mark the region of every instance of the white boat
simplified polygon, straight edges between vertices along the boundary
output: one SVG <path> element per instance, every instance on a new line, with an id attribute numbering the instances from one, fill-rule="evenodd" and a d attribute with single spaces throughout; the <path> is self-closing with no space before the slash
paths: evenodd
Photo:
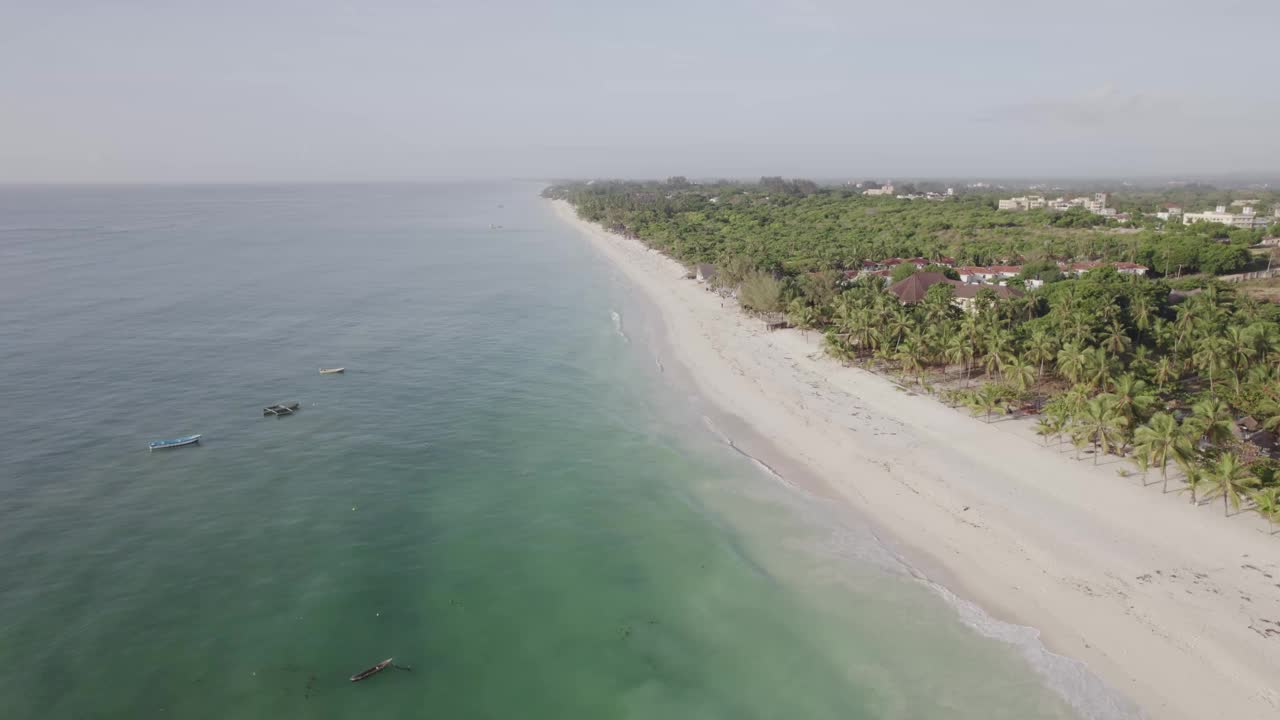
<path id="1" fill-rule="evenodd" d="M 152 451 L 159 449 L 167 449 L 197 444 L 201 436 L 200 434 L 171 439 L 155 441 L 149 443 L 149 450 Z"/>
<path id="2" fill-rule="evenodd" d="M 345 367 L 340 367 L 336 368 L 320 368 L 319 373 L 323 375 L 332 374 L 341 374 L 345 372 Z"/>

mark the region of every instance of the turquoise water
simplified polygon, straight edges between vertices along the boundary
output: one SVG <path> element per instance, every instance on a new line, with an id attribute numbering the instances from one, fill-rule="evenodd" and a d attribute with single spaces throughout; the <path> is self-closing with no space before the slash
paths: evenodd
<path id="1" fill-rule="evenodd" d="M 711 433 L 689 394 L 654 362 L 656 327 L 609 267 L 538 199 L 536 185 L 459 185 L 0 189 L 0 413 L 0 669 L 5 718 L 1015 718 L 1069 718 L 1074 679 L 1035 670 L 1035 652 L 990 637 L 930 587 L 910 577 L 863 524 L 763 473 Z M 147 441 L 191 433 L 205 436 L 197 447 L 148 454 Z M 353 685 L 346 677 L 390 655 L 406 666 Z M 292 399 L 304 404 L 296 417 L 262 418 L 262 406 Z M 319 376 L 318 366 L 349 367 L 343 376 Z"/>

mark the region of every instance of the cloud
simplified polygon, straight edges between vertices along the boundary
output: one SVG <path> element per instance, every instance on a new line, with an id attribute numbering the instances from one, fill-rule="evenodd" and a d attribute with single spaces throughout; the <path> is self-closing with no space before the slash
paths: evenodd
<path id="1" fill-rule="evenodd" d="M 1059 98 L 1042 98 L 1000 106 L 979 118 L 983 121 L 1009 123 L 1045 129 L 1091 131 L 1118 131 L 1145 128 L 1183 122 L 1196 114 L 1194 106 L 1179 98 L 1142 92 L 1123 92 L 1109 84 L 1076 96 Z"/>

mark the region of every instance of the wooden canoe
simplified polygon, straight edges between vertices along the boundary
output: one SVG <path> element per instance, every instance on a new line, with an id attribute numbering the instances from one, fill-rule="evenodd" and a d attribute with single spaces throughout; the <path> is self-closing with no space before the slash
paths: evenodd
<path id="1" fill-rule="evenodd" d="M 367 669 L 349 677 L 351 682 L 357 682 L 367 678 L 381 671 L 391 665 L 393 658 L 388 658 Z"/>

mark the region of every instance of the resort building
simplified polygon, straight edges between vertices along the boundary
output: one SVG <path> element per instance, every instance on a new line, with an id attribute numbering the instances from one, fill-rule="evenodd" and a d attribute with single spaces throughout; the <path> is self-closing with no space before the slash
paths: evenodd
<path id="1" fill-rule="evenodd" d="M 998 210 L 1023 211 L 1027 210 L 1042 209 L 1047 206 L 1046 200 L 1043 196 L 1035 195 L 1030 196 L 1016 197 L 1008 199 L 1002 199 L 998 201 Z"/>
<path id="2" fill-rule="evenodd" d="M 1206 222 L 1223 224 L 1234 228 L 1253 229 L 1266 227 L 1270 222 L 1269 218 L 1257 215 L 1253 206 L 1244 206 L 1239 214 L 1228 212 L 1226 206 L 1220 205 L 1213 211 L 1194 213 L 1184 213 L 1182 217 L 1184 224 L 1192 224 L 1196 222 Z"/>
<path id="3" fill-rule="evenodd" d="M 1020 290 L 1001 285 L 969 284 L 950 280 L 940 273 L 928 272 L 918 272 L 888 287 L 888 291 L 896 295 L 902 304 L 915 304 L 924 300 L 930 287 L 940 283 L 949 284 L 953 290 L 953 304 L 967 312 L 972 310 L 979 293 L 984 289 L 992 291 L 996 297 L 1006 299 L 1012 297 L 1019 297 L 1025 294 Z"/>
<path id="4" fill-rule="evenodd" d="M 1008 265 L 1010 266 L 963 266 L 956 269 L 961 282 L 965 283 L 978 282 L 996 283 L 1016 277 L 1022 272 L 1022 266 Z"/>
<path id="5" fill-rule="evenodd" d="M 1065 275 L 1079 277 L 1092 270 L 1104 267 L 1112 267 L 1120 274 L 1134 276 L 1145 276 L 1149 268 L 1140 264 L 1129 262 L 1111 262 L 1091 261 L 1068 264 L 1059 263 L 1059 269 Z"/>
<path id="6" fill-rule="evenodd" d="M 1042 196 L 1035 195 L 998 200 L 998 210 L 1023 211 L 1045 208 L 1058 211 L 1065 211 L 1075 207 L 1081 207 L 1096 215 L 1113 217 L 1117 214 L 1115 209 L 1106 206 L 1110 196 L 1106 193 L 1096 193 L 1091 197 L 1079 197 L 1068 199 L 1063 197 L 1053 200 L 1047 200 Z"/>

